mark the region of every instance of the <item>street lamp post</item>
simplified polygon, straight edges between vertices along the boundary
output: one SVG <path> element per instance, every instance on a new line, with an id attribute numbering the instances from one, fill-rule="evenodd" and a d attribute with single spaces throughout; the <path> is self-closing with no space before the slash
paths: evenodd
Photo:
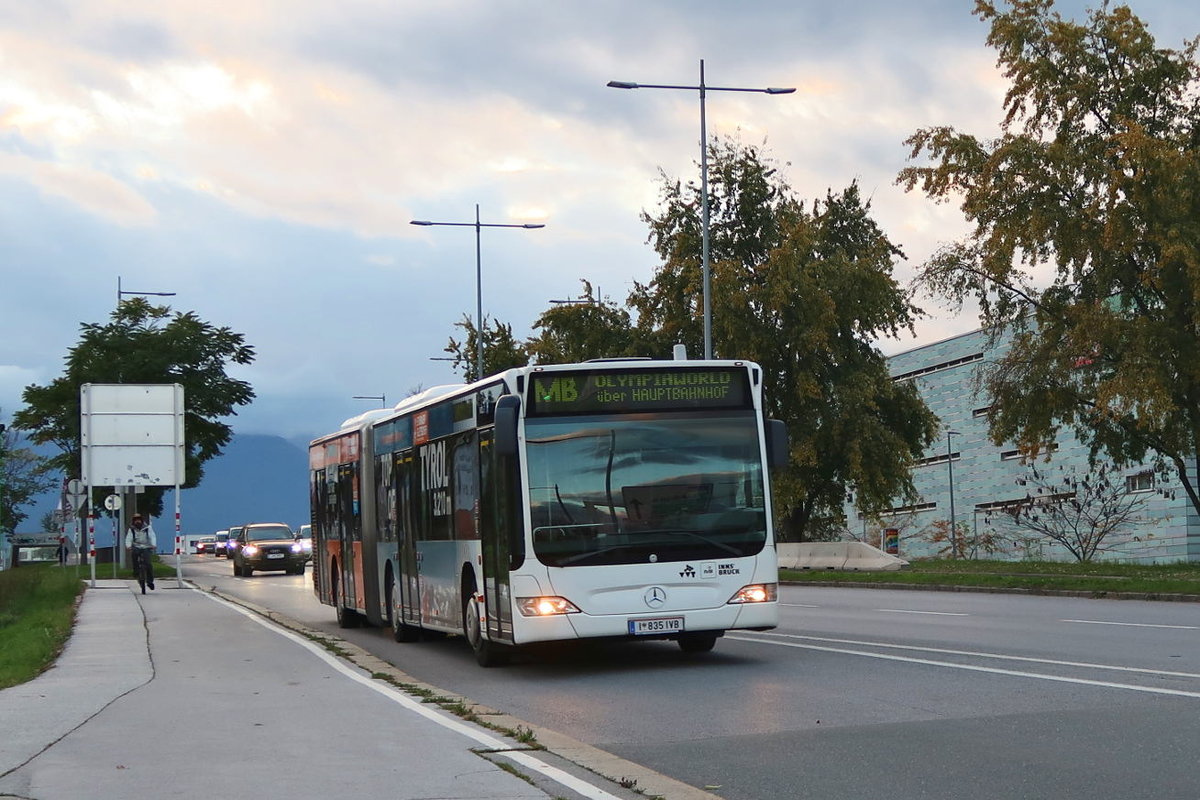
<path id="1" fill-rule="evenodd" d="M 380 395 L 372 396 L 352 396 L 352 399 L 360 399 L 379 400 L 382 406 L 386 407 L 386 397 L 385 393 Z"/>
<path id="2" fill-rule="evenodd" d="M 953 467 L 953 456 L 951 444 L 951 436 L 962 434 L 957 431 L 948 429 L 946 433 L 947 439 L 947 460 L 949 491 L 950 533 L 952 552 L 952 557 L 957 558 L 959 554 L 958 535 L 956 525 Z"/>
<path id="3" fill-rule="evenodd" d="M 118 276 L 116 298 L 118 311 L 125 295 L 168 297 L 175 296 L 177 292 L 135 291 L 122 289 L 121 276 Z M 132 493 L 135 504 L 136 502 L 136 490 L 131 492 L 129 487 L 124 487 L 119 491 L 122 501 L 117 515 L 120 525 L 120 530 L 125 530 L 127 526 L 127 519 L 132 509 L 126 501 Z M 125 553 L 118 541 L 118 531 L 114 526 L 113 557 L 114 571 L 119 561 L 121 566 L 125 567 Z M 176 494 L 176 519 L 178 528 L 179 512 L 179 493 L 177 489 Z M 177 571 L 179 564 L 179 559 L 177 553 Z M 90 495 L 88 501 L 90 505 L 91 500 Z M 118 486 L 113 489 L 117 491 Z"/>
<path id="4" fill-rule="evenodd" d="M 542 223 L 509 224 L 491 223 L 480 223 L 479 205 L 475 204 L 475 222 L 436 222 L 424 220 L 411 220 L 410 224 L 421 226 L 437 226 L 474 227 L 476 235 L 476 289 L 477 309 L 476 329 L 477 347 L 475 371 L 475 379 L 481 379 L 483 375 L 483 355 L 484 351 L 483 340 L 481 258 L 481 229 L 485 227 L 492 228 L 505 228 L 538 229 L 545 227 Z"/>
<path id="5" fill-rule="evenodd" d="M 607 86 L 612 88 L 629 89 L 645 88 L 699 91 L 700 107 L 701 192 L 702 216 L 702 293 L 704 328 L 704 359 L 712 359 L 711 311 L 710 290 L 710 216 L 707 186 L 708 182 L 707 141 L 705 100 L 707 91 L 747 92 L 777 95 L 795 93 L 795 87 L 783 88 L 774 87 L 762 88 L 718 87 L 705 85 L 704 60 L 700 59 L 700 80 L 697 86 L 648 84 L 620 81 L 608 81 Z"/>
<path id="6" fill-rule="evenodd" d="M 118 307 L 125 295 L 150 296 L 159 296 L 164 297 L 175 296 L 176 292 L 151 292 L 139 291 L 123 290 L 121 284 L 121 277 L 118 275 L 117 300 Z"/>

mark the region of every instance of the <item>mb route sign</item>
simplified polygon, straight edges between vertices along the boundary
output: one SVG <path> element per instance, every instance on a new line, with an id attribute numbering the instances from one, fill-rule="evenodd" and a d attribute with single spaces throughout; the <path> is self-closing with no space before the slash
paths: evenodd
<path id="1" fill-rule="evenodd" d="M 184 482 L 184 388 L 178 384 L 84 384 L 81 388 L 81 438 L 83 483 L 88 486 L 176 486 Z"/>

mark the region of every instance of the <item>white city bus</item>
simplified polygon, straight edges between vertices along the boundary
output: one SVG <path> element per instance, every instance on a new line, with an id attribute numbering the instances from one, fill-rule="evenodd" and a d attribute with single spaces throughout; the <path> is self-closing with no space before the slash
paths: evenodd
<path id="1" fill-rule="evenodd" d="M 433 388 L 394 407 L 358 416 L 309 446 L 315 592 L 346 628 L 366 621 L 390 626 L 396 641 L 414 641 L 423 630 L 464 634 L 481 665 L 500 663 L 526 643 L 599 637 L 673 639 L 687 652 L 707 652 L 727 629 L 765 630 L 776 626 L 778 571 L 767 468 L 786 459 L 786 434 L 780 422 L 763 418 L 761 368 L 747 361 L 686 361 L 617 360 L 513 369 L 470 385 Z"/>

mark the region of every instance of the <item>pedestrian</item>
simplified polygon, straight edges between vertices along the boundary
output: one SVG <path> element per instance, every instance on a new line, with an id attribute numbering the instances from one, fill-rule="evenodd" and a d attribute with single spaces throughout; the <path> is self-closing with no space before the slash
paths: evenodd
<path id="1" fill-rule="evenodd" d="M 155 589 L 153 570 L 150 562 L 151 556 L 157 547 L 157 538 L 152 526 L 146 522 L 141 514 L 136 513 L 132 516 L 130 525 L 125 537 L 125 547 L 131 550 L 135 575 L 139 576 L 139 583 L 143 581 L 139 560 L 145 558 L 147 567 L 142 592 L 148 586 L 151 590 Z"/>
<path id="2" fill-rule="evenodd" d="M 59 566 L 66 566 L 67 560 L 68 550 L 65 537 L 59 536 L 59 543 L 57 551 L 58 559 Z"/>

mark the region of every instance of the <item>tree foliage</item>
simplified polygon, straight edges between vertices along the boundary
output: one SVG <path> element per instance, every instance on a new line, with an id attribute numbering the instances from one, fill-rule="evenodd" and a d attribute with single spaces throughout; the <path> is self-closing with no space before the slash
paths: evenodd
<path id="1" fill-rule="evenodd" d="M 1047 540 L 1059 544 L 1079 562 L 1090 562 L 1095 555 L 1109 549 L 1109 538 L 1143 521 L 1139 515 L 1145 503 L 1145 494 L 1127 492 L 1122 471 L 1108 464 L 1100 464 L 1081 476 L 1048 467 L 1030 464 L 1026 481 L 1027 493 L 1025 500 L 1006 506 L 1002 511 L 1010 520 L 1014 538 Z"/>
<path id="2" fill-rule="evenodd" d="M 29 517 L 22 509 L 40 493 L 52 487 L 56 481 L 54 476 L 50 474 L 47 460 L 22 444 L 17 430 L 5 429 L 0 432 L 0 533 L 11 534 Z"/>
<path id="3" fill-rule="evenodd" d="M 107 324 L 82 323 L 80 340 L 68 351 L 64 373 L 47 385 L 29 385 L 23 392 L 24 407 L 13 416 L 14 425 L 29 432 L 31 442 L 56 444 L 62 453 L 50 460 L 53 466 L 71 476 L 80 476 L 80 389 L 83 384 L 181 384 L 184 389 L 185 415 L 185 489 L 198 485 L 203 475 L 203 463 L 220 454 L 233 435 L 231 428 L 220 419 L 236 413 L 236 408 L 251 402 L 255 395 L 247 382 L 230 377 L 225 370 L 228 364 L 250 365 L 254 358 L 253 348 L 245 344 L 243 335 L 203 321 L 191 312 L 171 312 L 170 307 L 150 305 L 143 297 L 120 302 Z M 164 487 L 146 487 L 144 511 L 160 515 Z"/>
<path id="4" fill-rule="evenodd" d="M 1144 24 L 1125 5 L 1091 10 L 1083 23 L 1062 18 L 1049 0 L 1014 0 L 1005 8 L 980 0 L 975 13 L 991 26 L 988 40 L 1009 83 L 999 137 L 987 140 L 946 127 L 923 128 L 908 139 L 913 158 L 926 157 L 930 163 L 905 168 L 898 181 L 939 201 L 957 200 L 974 229 L 963 240 L 947 245 L 922 268 L 920 283 L 932 293 L 979 303 L 982 322 L 1007 349 L 984 379 L 993 406 L 990 433 L 996 443 L 1010 440 L 1035 455 L 1065 425 L 1090 446 L 1093 458 L 1103 453 L 1116 463 L 1139 463 L 1150 457 L 1171 464 L 1197 512 L 1200 496 L 1187 469 L 1200 449 L 1200 76 L 1195 39 L 1177 50 L 1159 48 Z"/>
<path id="5" fill-rule="evenodd" d="M 483 327 L 484 333 L 483 376 L 489 376 L 511 368 L 526 365 L 528 358 L 524 343 L 515 340 L 510 324 L 495 322 L 490 324 L 485 314 Z M 470 317 L 466 315 L 454 326 L 463 330 L 463 337 L 461 341 L 451 337 L 443 352 L 450 354 L 453 369 L 461 371 L 464 381 L 469 382 L 479 377 L 475 368 L 477 357 L 477 329 Z"/>
<path id="6" fill-rule="evenodd" d="M 579 298 L 568 303 L 554 305 L 540 315 L 533 325 L 533 329 L 541 332 L 526 342 L 525 348 L 528 355 L 539 363 L 547 364 L 580 362 L 592 359 L 643 355 L 638 339 L 632 332 L 633 328 L 629 312 L 609 299 L 598 296 L 590 282 L 584 280 L 582 293 Z"/>
<path id="7" fill-rule="evenodd" d="M 910 327 L 916 312 L 892 277 L 894 261 L 902 255 L 877 226 L 856 185 L 809 204 L 798 201 L 774 164 L 759 148 L 724 139 L 710 147 L 710 227 L 714 355 L 755 360 L 764 367 L 768 414 L 786 421 L 791 437 L 791 465 L 776 481 L 776 496 L 786 519 L 785 534 L 798 539 L 816 519 L 842 519 L 843 500 L 849 490 L 866 512 L 888 507 L 896 496 L 912 496 L 910 466 L 936 436 L 936 421 L 911 383 L 894 383 L 873 340 Z M 663 176 L 662 209 L 644 217 L 650 226 L 650 241 L 663 261 L 650 284 L 636 284 L 628 304 L 638 312 L 637 329 L 641 341 L 652 343 L 654 354 L 669 353 L 672 343 L 683 342 L 695 356 L 702 350 L 699 188 Z"/>

